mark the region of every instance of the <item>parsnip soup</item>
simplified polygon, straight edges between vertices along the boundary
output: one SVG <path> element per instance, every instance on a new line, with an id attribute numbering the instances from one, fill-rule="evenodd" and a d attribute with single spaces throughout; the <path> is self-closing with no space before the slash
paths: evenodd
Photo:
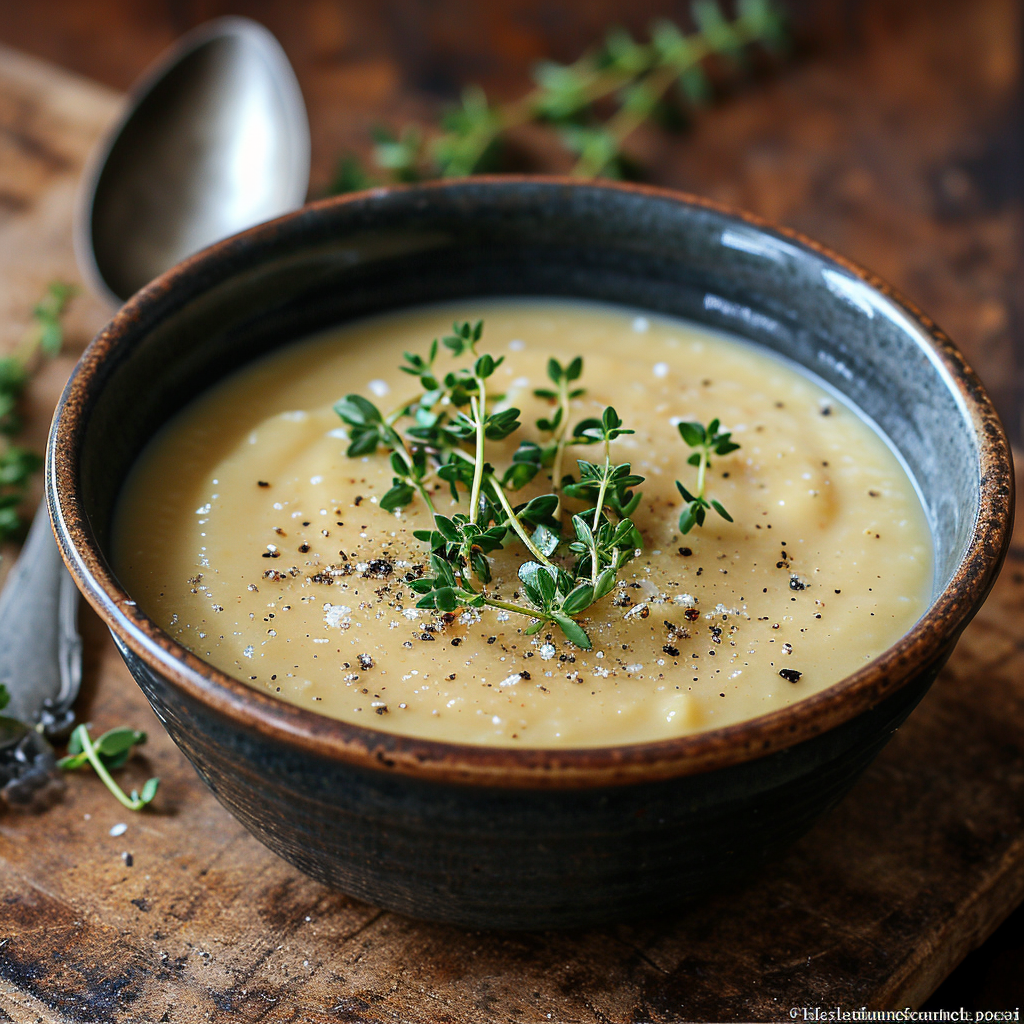
<path id="1" fill-rule="evenodd" d="M 863 666 L 909 629 L 927 607 L 932 585 L 932 544 L 917 492 L 889 446 L 854 410 L 789 364 L 748 343 L 683 322 L 611 306 L 556 300 L 471 300 L 369 319 L 304 341 L 256 362 L 200 396 L 162 430 L 138 459 L 120 499 L 114 533 L 115 568 L 147 615 L 198 656 L 253 687 L 329 716 L 400 734 L 497 746 L 582 747 L 658 740 L 746 720 L 805 698 Z M 516 515 L 491 531 L 501 542 L 460 545 L 438 531 L 427 500 L 448 525 Z M 452 320 L 484 323 L 480 341 L 441 345 L 430 366 L 431 340 L 452 334 Z M 641 483 L 588 487 L 579 459 L 603 473 L 624 464 Z M 445 375 L 466 366 L 479 374 L 487 394 L 446 386 Z M 560 609 L 561 619 L 527 614 L 541 599 Z M 482 449 L 471 423 L 487 422 Z M 704 517 L 699 525 L 686 521 L 687 506 Z M 441 423 L 447 455 L 436 445 Z M 613 408 L 623 434 L 604 413 Z"/>

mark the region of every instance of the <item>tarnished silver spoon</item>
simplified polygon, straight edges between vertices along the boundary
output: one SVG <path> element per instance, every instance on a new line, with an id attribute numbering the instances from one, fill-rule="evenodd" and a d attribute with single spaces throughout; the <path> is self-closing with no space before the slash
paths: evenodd
<path id="1" fill-rule="evenodd" d="M 75 254 L 84 279 L 103 297 L 116 306 L 171 265 L 214 241 L 302 205 L 307 192 L 310 154 L 308 119 L 294 72 L 276 39 L 261 25 L 241 17 L 214 20 L 188 33 L 145 73 L 128 96 L 123 115 L 96 149 L 84 173 L 75 223 Z M 39 726 L 34 734 L 59 735 L 68 728 L 81 677 L 80 641 L 76 629 L 77 591 L 64 570 L 50 529 L 45 506 L 40 506 L 19 560 L 0 595 L 0 677 L 11 697 L 0 731 L 0 786 L 10 801 L 12 786 L 25 789 L 29 774 L 14 763 L 42 741 L 21 734 L 14 719 Z"/>

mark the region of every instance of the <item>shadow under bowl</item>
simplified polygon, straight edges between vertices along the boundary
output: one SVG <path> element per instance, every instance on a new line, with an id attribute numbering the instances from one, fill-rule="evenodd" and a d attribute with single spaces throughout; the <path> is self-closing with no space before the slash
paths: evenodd
<path id="1" fill-rule="evenodd" d="M 1013 504 L 1012 464 L 1005 436 L 986 394 L 951 342 L 931 322 L 871 275 L 804 238 L 689 196 L 637 186 L 502 177 L 373 191 L 318 203 L 224 241 L 175 267 L 133 297 L 91 344 L 67 386 L 50 436 L 46 489 L 59 542 L 75 581 L 109 627 L 127 664 L 172 738 L 223 804 L 261 841 L 304 872 L 345 892 L 412 915 L 479 927 L 556 928 L 655 914 L 713 891 L 778 855 L 841 798 L 923 695 L 993 583 L 1008 544 Z M 927 613 L 899 642 L 861 670 L 815 696 L 763 717 L 717 730 L 654 743 L 595 749 L 502 749 L 418 740 L 333 720 L 257 692 L 200 660 L 159 629 L 121 586 L 109 561 L 111 517 L 129 468 L 154 433 L 198 393 L 253 359 L 314 332 L 376 312 L 466 296 L 572 296 L 628 304 L 739 334 L 806 367 L 848 397 L 889 435 L 920 487 L 936 550 L 934 599 Z"/>

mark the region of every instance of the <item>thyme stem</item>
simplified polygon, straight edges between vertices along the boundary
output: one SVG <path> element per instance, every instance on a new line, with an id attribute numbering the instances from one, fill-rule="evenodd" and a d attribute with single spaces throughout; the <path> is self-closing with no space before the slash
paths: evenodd
<path id="1" fill-rule="evenodd" d="M 606 438 L 605 443 L 605 460 L 604 471 L 600 485 L 591 530 L 597 531 L 605 499 L 611 465 L 610 458 L 610 443 Z"/>
<path id="2" fill-rule="evenodd" d="M 700 453 L 700 460 L 698 469 L 697 486 L 697 494 L 698 498 L 703 499 L 705 494 L 706 480 L 706 471 L 708 463 L 708 449 L 706 446 L 701 448 Z"/>
<path id="3" fill-rule="evenodd" d="M 470 523 L 476 524 L 479 515 L 480 493 L 482 483 L 484 462 L 485 431 L 481 407 L 485 408 L 486 395 L 484 381 L 476 377 L 480 392 L 480 399 L 479 404 L 476 396 L 471 396 L 471 407 L 476 425 L 475 450 L 475 470 L 472 484 L 470 510 Z"/>
<path id="4" fill-rule="evenodd" d="M 501 485 L 493 475 L 488 474 L 488 482 L 492 487 L 499 501 L 509 518 L 509 522 L 522 541 L 538 561 L 547 566 L 553 567 L 553 564 L 546 555 L 536 547 L 529 535 L 524 529 L 521 522 L 515 514 Z"/>
<path id="5" fill-rule="evenodd" d="M 484 603 L 491 607 L 497 608 L 525 615 L 535 619 L 540 619 L 544 617 L 539 615 L 536 609 L 484 596 Z"/>
<path id="6" fill-rule="evenodd" d="M 562 476 L 562 465 L 566 443 L 565 439 L 568 428 L 570 410 L 569 401 L 569 381 L 563 376 L 559 381 L 559 401 L 561 412 L 561 420 L 556 437 L 556 449 L 552 466 L 552 489 L 558 500 L 553 516 L 556 521 L 561 522 L 562 502 L 561 484 Z"/>

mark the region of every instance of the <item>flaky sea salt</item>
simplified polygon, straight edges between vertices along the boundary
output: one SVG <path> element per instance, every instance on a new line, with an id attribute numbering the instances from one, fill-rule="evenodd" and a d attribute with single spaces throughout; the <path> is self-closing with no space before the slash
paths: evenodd
<path id="1" fill-rule="evenodd" d="M 351 614 L 352 609 L 346 605 L 325 603 L 323 607 L 324 613 L 324 622 L 329 627 L 336 628 L 341 626 L 343 621 Z"/>

